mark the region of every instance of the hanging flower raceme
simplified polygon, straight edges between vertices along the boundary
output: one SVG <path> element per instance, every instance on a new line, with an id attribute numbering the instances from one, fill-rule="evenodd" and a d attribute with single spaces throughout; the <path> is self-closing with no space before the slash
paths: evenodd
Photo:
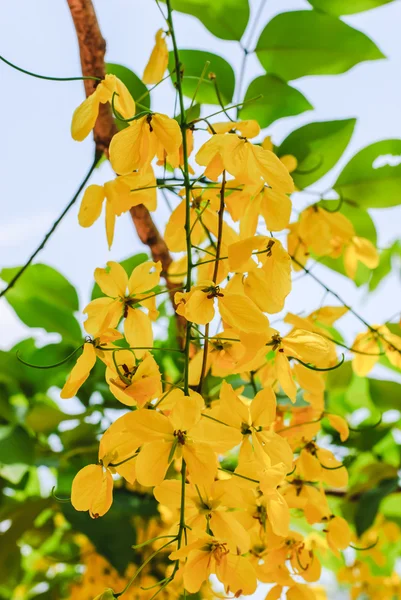
<path id="1" fill-rule="evenodd" d="M 156 34 L 155 39 L 155 44 L 148 62 L 145 68 L 142 80 L 145 84 L 156 84 L 160 82 L 163 77 L 168 65 L 168 50 L 163 29 L 159 29 Z"/>
<path id="2" fill-rule="evenodd" d="M 182 133 L 177 121 L 163 114 L 155 113 L 151 113 L 130 122 L 128 127 L 113 136 L 110 146 L 110 159 L 112 167 L 118 174 L 125 175 L 148 166 L 156 155 L 163 162 L 166 153 L 168 163 L 173 167 L 179 167 L 179 151 L 182 141 Z"/>
<path id="3" fill-rule="evenodd" d="M 94 127 L 98 116 L 100 104 L 111 103 L 115 93 L 115 107 L 119 114 L 124 118 L 131 118 L 135 113 L 135 103 L 124 83 L 114 75 L 108 74 L 104 78 L 96 87 L 95 91 L 83 101 L 81 105 L 76 109 L 73 115 L 71 127 L 72 138 L 77 141 L 83 141 Z"/>
<path id="4" fill-rule="evenodd" d="M 105 183 L 103 186 L 95 184 L 90 185 L 85 191 L 81 204 L 78 216 L 79 224 L 83 227 L 90 227 L 100 216 L 104 199 L 106 199 L 105 217 L 106 233 L 109 249 L 111 248 L 114 238 L 115 218 L 128 211 L 134 206 L 142 204 L 150 211 L 156 210 L 157 202 L 156 182 L 152 168 L 148 167 L 142 171 L 133 173 L 129 175 L 118 177 L 111 181 Z"/>
<path id="5" fill-rule="evenodd" d="M 143 263 L 134 268 L 129 278 L 124 268 L 118 263 L 109 260 L 106 270 L 99 268 L 95 270 L 95 280 L 106 297 L 101 297 L 92 301 L 84 310 L 88 317 L 84 327 L 90 333 L 116 327 L 121 319 L 124 318 L 124 331 L 126 339 L 131 347 L 140 347 L 135 354 L 139 357 L 145 352 L 141 347 L 148 348 L 153 346 L 153 337 L 151 321 L 156 319 L 158 314 L 154 295 L 151 291 L 160 281 L 161 264 L 150 261 Z M 139 308 L 144 306 L 148 311 L 148 316 Z"/>
<path id="6" fill-rule="evenodd" d="M 67 379 L 60 393 L 61 398 L 66 399 L 74 397 L 80 388 L 89 376 L 91 371 L 95 364 L 98 357 L 106 364 L 112 359 L 109 351 L 104 350 L 104 348 L 115 349 L 113 342 L 122 338 L 122 334 L 114 329 L 106 329 L 100 334 L 93 334 L 95 338 L 84 342 L 82 355 L 78 359 Z"/>

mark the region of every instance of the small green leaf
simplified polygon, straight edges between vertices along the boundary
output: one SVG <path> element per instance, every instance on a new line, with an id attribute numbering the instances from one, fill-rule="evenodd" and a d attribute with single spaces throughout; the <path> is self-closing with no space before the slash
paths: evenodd
<path id="1" fill-rule="evenodd" d="M 290 86 L 280 78 L 273 75 L 265 75 L 257 78 L 251 82 L 245 96 L 245 101 L 260 95 L 264 96 L 258 100 L 245 105 L 240 112 L 241 119 L 256 119 L 262 128 L 267 127 L 279 119 L 284 117 L 297 115 L 309 110 L 313 109 L 313 107 L 300 91 Z"/>
<path id="2" fill-rule="evenodd" d="M 292 174 L 295 184 L 299 189 L 303 189 L 317 181 L 332 169 L 339 160 L 349 143 L 356 123 L 356 119 L 346 119 L 342 120 L 317 122 L 310 123 L 295 130 L 287 136 L 278 149 L 278 156 L 289 154 L 294 155 L 298 162 L 298 167 Z"/>
<path id="3" fill-rule="evenodd" d="M 355 514 L 355 526 L 359 537 L 373 524 L 383 498 L 396 491 L 398 484 L 398 479 L 396 478 L 381 480 L 376 488 L 369 490 L 361 495 Z"/>
<path id="4" fill-rule="evenodd" d="M 209 74 L 215 74 L 217 85 L 224 104 L 228 104 L 232 101 L 235 85 L 235 75 L 232 67 L 226 60 L 219 56 L 211 53 L 198 50 L 180 50 L 180 59 L 183 71 L 183 78 L 182 85 L 184 94 L 188 97 L 192 99 L 197 88 L 196 101 L 202 104 L 219 104 L 213 80 L 209 78 Z M 171 74 L 175 67 L 174 55 L 170 51 L 169 58 L 169 70 Z M 198 88 L 199 81 L 207 61 L 211 62 L 209 66 L 202 82 Z M 171 79 L 176 80 L 176 75 L 173 74 Z"/>
<path id="5" fill-rule="evenodd" d="M 268 73 L 277 75 L 286 80 L 291 80 L 310 75 L 339 74 L 347 71 L 360 62 L 385 58 L 382 53 L 372 40 L 362 33 L 334 17 L 311 10 L 287 12 L 277 15 L 267 24 L 260 37 L 256 47 L 256 53 L 261 63 Z"/>
<path id="6" fill-rule="evenodd" d="M 332 15 L 337 16 L 353 14 L 373 9 L 392 2 L 394 0 L 308 0 L 309 3 L 316 9 Z"/>
<path id="7" fill-rule="evenodd" d="M 338 192 L 349 202 L 365 208 L 384 208 L 398 205 L 400 201 L 401 187 L 401 139 L 390 139 L 377 142 L 363 149 L 355 155 L 345 167 L 336 182 L 334 188 Z"/>
<path id="8" fill-rule="evenodd" d="M 248 23 L 250 12 L 248 0 L 174 0 L 173 9 L 197 17 L 209 31 L 217 37 L 226 40 L 240 40 Z"/>
<path id="9" fill-rule="evenodd" d="M 51 267 L 43 264 L 34 264 L 29 267 L 13 287 L 8 291 L 6 298 L 21 320 L 30 327 L 41 327 L 47 331 L 60 333 L 67 340 L 80 340 L 82 336 L 80 327 L 73 314 L 78 308 L 78 297 L 75 289 L 63 275 Z M 3 269 L 0 273 L 1 278 L 7 283 L 11 281 L 15 274 L 19 271 L 20 267 Z"/>
<path id="10" fill-rule="evenodd" d="M 140 101 L 140 103 L 150 109 L 151 102 L 150 94 L 147 94 L 147 87 L 137 75 L 130 69 L 122 65 L 111 63 L 106 63 L 106 74 L 113 74 L 121 80 L 125 85 L 135 101 L 137 101 L 141 96 L 145 96 Z M 143 108 L 137 106 L 136 113 L 143 111 Z"/>
<path id="11" fill-rule="evenodd" d="M 148 255 L 144 253 L 140 253 L 118 262 L 123 266 L 127 273 L 128 277 L 130 276 L 134 268 L 140 264 L 148 260 Z M 91 300 L 104 296 L 100 289 L 97 283 L 95 283 L 93 289 L 92 288 Z"/>

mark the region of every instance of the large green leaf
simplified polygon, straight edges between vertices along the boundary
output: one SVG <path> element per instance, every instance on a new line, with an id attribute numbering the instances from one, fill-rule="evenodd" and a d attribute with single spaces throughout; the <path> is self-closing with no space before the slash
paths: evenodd
<path id="1" fill-rule="evenodd" d="M 370 378 L 368 379 L 370 395 L 374 403 L 380 411 L 390 410 L 392 409 L 401 410 L 401 384 L 394 381 L 379 380 Z"/>
<path id="2" fill-rule="evenodd" d="M 364 208 L 382 208 L 394 206 L 400 204 L 401 186 L 401 139 L 390 139 L 377 142 L 363 149 L 355 155 L 345 167 L 335 184 L 334 189 L 343 195 L 346 200 Z"/>
<path id="3" fill-rule="evenodd" d="M 33 464 L 34 458 L 34 441 L 22 427 L 15 427 L 8 425 L 10 426 L 0 426 L 0 464 L 10 465 L 17 464 L 22 464 L 29 465 Z"/>
<path id="4" fill-rule="evenodd" d="M 273 75 L 265 75 L 257 78 L 251 82 L 245 96 L 245 100 L 249 100 L 261 94 L 263 98 L 245 105 L 240 112 L 241 119 L 256 119 L 262 128 L 268 127 L 275 121 L 284 117 L 297 115 L 309 110 L 313 109 L 313 107 L 300 91 L 290 86 L 280 78 Z"/>
<path id="5" fill-rule="evenodd" d="M 135 101 L 141 97 L 140 104 L 150 109 L 151 103 L 150 94 L 147 94 L 147 87 L 135 73 L 125 66 L 113 63 L 106 63 L 106 73 L 116 75 L 126 86 Z M 144 109 L 138 106 L 136 112 L 140 112 Z"/>
<path id="6" fill-rule="evenodd" d="M 217 37 L 227 40 L 240 40 L 244 32 L 248 22 L 250 13 L 248 0 L 173 0 L 172 4 L 173 9 L 197 17 L 207 29 Z"/>
<path id="7" fill-rule="evenodd" d="M 268 73 L 275 74 L 286 80 L 290 80 L 309 75 L 339 74 L 347 71 L 355 65 L 363 61 L 380 59 L 385 57 L 377 46 L 367 36 L 334 17 L 311 10 L 287 12 L 277 15 L 267 24 L 260 37 L 256 47 L 257 56 Z"/>
<path id="8" fill-rule="evenodd" d="M 331 15 L 338 16 L 358 13 L 382 6 L 393 1 L 394 0 L 308 0 L 309 3 L 315 8 Z"/>
<path id="9" fill-rule="evenodd" d="M 398 486 L 398 478 L 392 479 L 384 479 L 378 484 L 376 488 L 369 490 L 361 495 L 355 514 L 355 524 L 358 536 L 360 536 L 373 524 L 381 502 L 384 498 L 396 490 Z"/>
<path id="10" fill-rule="evenodd" d="M 29 267 L 17 282 L 8 292 L 5 297 L 22 321 L 30 327 L 40 327 L 49 332 L 56 332 L 61 334 L 63 338 L 76 341 L 81 339 L 81 329 L 73 314 L 78 308 L 78 297 L 75 289 L 63 275 L 51 267 L 43 264 L 34 264 Z M 8 284 L 21 267 L 15 268 L 4 268 L 0 273 L 1 278 Z"/>
<path id="11" fill-rule="evenodd" d="M 128 276 L 130 276 L 134 268 L 140 264 L 148 260 L 148 255 L 144 253 L 140 253 L 121 261 L 120 263 L 126 271 Z M 92 289 L 91 298 L 93 300 L 97 298 L 102 297 L 103 295 L 97 283 L 95 283 Z"/>
<path id="12" fill-rule="evenodd" d="M 216 75 L 216 81 L 223 103 L 227 104 L 231 102 L 233 97 L 235 85 L 235 75 L 232 67 L 226 60 L 219 56 L 208 52 L 197 50 L 180 50 L 180 59 L 183 71 L 183 78 L 182 85 L 184 94 L 192 99 L 197 89 L 196 102 L 203 104 L 220 104 L 215 88 L 214 80 L 209 78 L 210 73 Z M 169 58 L 169 69 L 171 74 L 175 68 L 174 54 L 170 51 Z M 199 81 L 208 60 L 210 64 L 200 86 Z M 171 77 L 174 81 L 176 77 L 174 73 Z"/>
<path id="13" fill-rule="evenodd" d="M 344 152 L 351 138 L 357 119 L 346 119 L 342 120 L 317 122 L 310 123 L 295 130 L 287 136 L 278 149 L 278 155 L 292 154 L 297 158 L 298 166 L 292 176 L 297 187 L 303 189 L 317 181 L 333 168 Z"/>

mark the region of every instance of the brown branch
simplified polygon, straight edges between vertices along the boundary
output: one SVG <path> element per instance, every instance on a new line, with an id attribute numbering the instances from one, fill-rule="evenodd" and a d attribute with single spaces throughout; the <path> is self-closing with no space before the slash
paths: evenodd
<path id="1" fill-rule="evenodd" d="M 105 58 L 106 43 L 101 33 L 94 8 L 92 0 L 67 0 L 77 35 L 79 48 L 82 72 L 83 76 L 95 76 L 103 79 L 105 75 Z M 163 273 L 166 274 L 172 261 L 167 245 L 157 228 L 147 208 L 142 204 L 131 208 L 130 213 L 139 238 L 150 249 L 153 260 L 161 262 Z M 101 104 L 98 118 L 93 132 L 96 149 L 99 153 L 107 155 L 111 139 L 117 130 L 113 118 L 110 104 Z M 95 90 L 96 82 L 91 80 L 85 80 L 85 92 L 87 97 Z M 177 284 L 172 282 L 165 276 L 168 289 L 176 288 Z M 177 315 L 179 330 L 183 325 L 182 319 Z M 170 296 L 174 305 L 174 292 L 171 292 Z"/>

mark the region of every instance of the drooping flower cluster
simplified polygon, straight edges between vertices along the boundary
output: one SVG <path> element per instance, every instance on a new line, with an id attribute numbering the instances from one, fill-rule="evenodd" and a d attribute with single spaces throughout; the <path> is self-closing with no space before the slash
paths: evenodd
<path id="1" fill-rule="evenodd" d="M 60 395 L 71 398 L 85 381 L 98 358 L 106 365 L 105 376 L 112 395 L 128 409 L 104 432 L 99 445 L 98 464 L 84 466 L 72 484 L 72 505 L 98 519 L 112 508 L 114 481 L 120 477 L 130 486 L 136 483 L 152 489 L 165 525 L 157 544 L 167 535 L 170 566 L 161 585 L 206 594 L 210 574 L 216 576 L 229 594 L 253 594 L 258 581 L 273 584 L 267 599 L 280 598 L 284 590 L 289 600 L 324 598 L 314 584 L 321 577 L 320 551 L 338 553 L 348 547 L 354 535 L 343 517 L 333 512 L 329 493 L 345 490 L 348 480 L 347 469 L 328 446 L 321 445 L 319 435 L 324 418 L 344 442 L 348 436 L 348 425 L 342 417 L 326 412 L 324 398 L 326 373 L 340 363 L 329 327 L 348 310 L 341 306 L 322 306 L 306 318 L 289 313 L 283 321 L 293 328 L 284 333 L 271 326 L 269 316 L 282 312 L 292 288 L 292 269 L 301 269 L 311 253 L 318 257 L 343 255 L 347 276 L 355 277 L 358 260 L 373 269 L 377 264 L 377 252 L 370 242 L 357 236 L 346 216 L 315 205 L 304 210 L 296 223 L 290 224 L 293 181 L 290 172 L 297 167 L 294 157 L 276 157 L 268 137 L 261 145 L 250 141 L 261 133 L 257 121 L 207 123 L 210 137 L 194 155 L 200 175 L 192 180 L 188 161 L 198 120 L 188 123 L 149 111 L 135 119 L 135 103 L 122 82 L 110 74 L 74 113 L 72 129 L 74 139 L 82 140 L 94 125 L 100 103 L 110 102 L 128 125 L 114 136 L 110 145 L 110 162 L 118 177 L 102 186 L 92 185 L 86 189 L 79 213 L 80 225 L 88 227 L 98 218 L 106 198 L 106 230 L 109 247 L 113 240 L 115 218 L 139 203 L 155 211 L 157 181 L 153 169 L 155 164 L 182 170 L 184 178 L 165 231 L 165 240 L 172 253 L 180 253 L 164 276 L 181 288 L 175 292 L 175 312 L 188 323 L 185 338 L 176 350 L 182 356 L 182 374 L 176 381 L 163 381 L 155 357 L 152 324 L 159 316 L 156 303 L 162 270 L 160 262 L 147 261 L 128 273 L 115 261 L 94 273 L 102 294 L 85 308 L 88 340 Z M 383 346 L 392 362 L 400 363 L 401 340 L 381 326 L 359 334 L 353 346 L 355 371 L 362 376 L 371 369 Z M 166 35 L 160 29 L 144 78 L 145 83 L 159 83 L 167 67 Z M 287 247 L 277 237 L 283 230 L 290 230 Z M 302 517 L 309 533 L 302 533 L 295 520 Z M 210 373 L 220 384 L 204 388 Z"/>

